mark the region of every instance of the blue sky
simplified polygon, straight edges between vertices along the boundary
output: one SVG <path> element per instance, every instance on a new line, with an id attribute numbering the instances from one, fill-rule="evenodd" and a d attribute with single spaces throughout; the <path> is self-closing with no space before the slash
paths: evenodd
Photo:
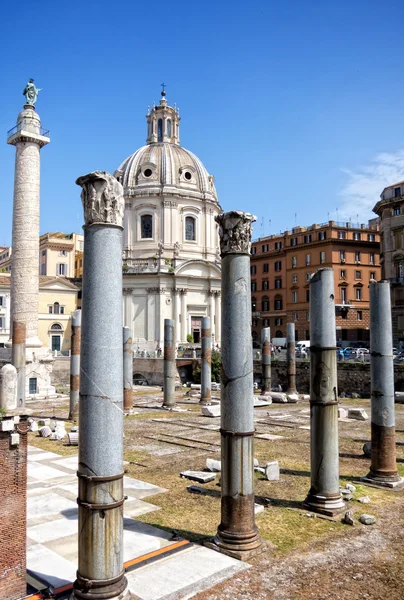
<path id="1" fill-rule="evenodd" d="M 169 104 L 176 102 L 181 114 L 181 143 L 199 156 L 216 181 L 220 202 L 225 210 L 238 209 L 252 212 L 258 216 L 254 236 L 282 231 L 295 225 L 326 221 L 330 218 L 362 220 L 373 216 L 371 210 L 384 186 L 404 178 L 404 116 L 403 40 L 404 4 L 401 0 L 252 0 L 245 2 L 222 0 L 154 2 L 73 0 L 68 3 L 40 0 L 36 3 L 24 1 L 7 4 L 2 13 L 0 126 L 5 140 L 7 130 L 13 127 L 24 100 L 21 92 L 30 76 L 42 90 L 36 106 L 44 127 L 50 129 L 51 143 L 41 151 L 41 231 L 79 231 L 83 221 L 77 177 L 94 169 L 115 170 L 123 160 L 145 142 L 147 105 L 159 100 L 161 81 L 166 83 Z M 0 144 L 1 205 L 0 244 L 11 244 L 14 147 Z"/>

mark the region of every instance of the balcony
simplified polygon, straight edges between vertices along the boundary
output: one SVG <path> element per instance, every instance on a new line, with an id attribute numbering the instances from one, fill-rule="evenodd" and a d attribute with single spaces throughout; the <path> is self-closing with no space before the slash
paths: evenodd
<path id="1" fill-rule="evenodd" d="M 124 258 L 124 264 L 123 269 L 124 273 L 132 274 L 147 273 L 157 273 L 159 270 L 159 260 L 152 258 L 140 259 L 136 259 Z"/>
<path id="2" fill-rule="evenodd" d="M 22 127 L 22 123 L 18 124 L 7 132 L 7 139 L 19 132 L 24 131 L 45 137 L 49 137 L 49 130 L 44 129 L 42 126 L 38 127 L 36 123 L 28 124 L 25 120 L 24 124 L 24 128 Z"/>

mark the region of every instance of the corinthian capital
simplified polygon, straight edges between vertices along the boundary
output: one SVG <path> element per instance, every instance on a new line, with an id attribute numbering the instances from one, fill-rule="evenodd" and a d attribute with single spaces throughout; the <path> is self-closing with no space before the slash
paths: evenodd
<path id="1" fill-rule="evenodd" d="M 228 254 L 249 254 L 251 242 L 252 224 L 257 219 L 254 215 L 240 211 L 230 211 L 216 216 L 215 219 L 219 226 L 220 248 L 222 257 Z"/>
<path id="2" fill-rule="evenodd" d="M 123 226 L 124 205 L 123 188 L 121 184 L 109 173 L 105 171 L 96 171 L 82 176 L 76 180 L 76 184 L 82 187 L 81 197 L 83 205 L 85 225 L 99 224 Z"/>

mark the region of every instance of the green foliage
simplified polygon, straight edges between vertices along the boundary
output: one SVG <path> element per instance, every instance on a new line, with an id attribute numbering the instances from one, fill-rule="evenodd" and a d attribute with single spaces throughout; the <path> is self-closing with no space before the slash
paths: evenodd
<path id="1" fill-rule="evenodd" d="M 211 381 L 219 383 L 221 375 L 221 356 L 220 352 L 216 351 L 212 351 L 211 358 Z M 192 374 L 194 383 L 201 383 L 201 367 L 199 366 L 194 369 Z"/>
<path id="2" fill-rule="evenodd" d="M 212 351 L 211 360 L 211 365 L 212 381 L 214 381 L 218 383 L 220 382 L 221 374 L 221 353 L 217 351 Z"/>
<path id="3" fill-rule="evenodd" d="M 187 342 L 190 343 L 194 343 L 194 338 L 192 334 L 187 334 Z"/>
<path id="4" fill-rule="evenodd" d="M 6 417 L 7 412 L 6 409 L 2 408 L 0 408 L 0 422 L 5 415 Z"/>

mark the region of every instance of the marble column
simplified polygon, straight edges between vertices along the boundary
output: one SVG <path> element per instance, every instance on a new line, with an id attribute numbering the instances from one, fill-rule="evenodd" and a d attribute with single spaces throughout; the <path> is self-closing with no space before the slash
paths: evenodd
<path id="1" fill-rule="evenodd" d="M 187 339 L 187 317 L 188 319 L 187 310 L 187 289 L 183 288 L 181 291 L 181 341 L 186 343 Z"/>
<path id="2" fill-rule="evenodd" d="M 339 488 L 338 410 L 335 313 L 334 294 L 334 273 L 332 268 L 324 268 L 317 271 L 310 280 L 310 438 L 310 462 L 311 486 L 305 504 L 313 511 L 332 516 L 344 510 L 345 506 Z"/>
<path id="3" fill-rule="evenodd" d="M 215 345 L 217 344 L 221 345 L 221 322 L 222 324 L 221 315 L 221 292 L 216 290 L 215 295 L 215 320 L 216 324 L 215 329 Z"/>
<path id="4" fill-rule="evenodd" d="M 208 295 L 209 293 L 209 301 L 210 307 L 209 307 L 211 326 L 211 332 L 216 343 L 216 336 L 217 324 L 215 321 L 215 293 L 213 290 L 209 290 Z"/>
<path id="5" fill-rule="evenodd" d="M 211 321 L 210 317 L 204 317 L 202 320 L 201 343 L 201 397 L 200 404 L 211 405 L 211 362 L 212 342 L 211 329 L 210 327 Z"/>
<path id="6" fill-rule="evenodd" d="M 81 373 L 79 406 L 80 426 L 79 432 L 78 493 L 78 570 L 73 592 L 74 600 L 89 600 L 122 599 L 128 596 L 123 560 L 123 364 L 122 337 L 123 326 L 122 309 L 122 241 L 124 202 L 122 185 L 106 171 L 96 171 L 77 179 L 77 184 L 83 188 L 81 193 L 84 209 L 84 259 L 81 346 Z M 100 318 L 105 312 L 108 306 L 108 318 Z"/>
<path id="7" fill-rule="evenodd" d="M 255 524 L 254 505 L 254 418 L 253 395 L 253 365 L 251 333 L 250 248 L 252 223 L 256 218 L 252 215 L 238 211 L 231 211 L 217 216 L 215 221 L 219 222 L 222 263 L 222 278 L 221 282 L 223 311 L 221 410 L 221 461 L 222 467 L 221 490 L 221 520 L 213 545 L 217 549 L 234 557 L 245 560 L 260 549 L 262 542 Z"/>
<path id="8" fill-rule="evenodd" d="M 133 383 L 133 352 L 132 347 L 133 343 L 131 330 L 127 327 L 123 327 L 123 392 L 124 396 L 123 399 L 124 405 L 123 407 L 126 414 L 131 412 L 133 407 L 132 387 Z"/>
<path id="9" fill-rule="evenodd" d="M 174 289 L 173 292 L 175 307 L 174 306 L 175 322 L 175 341 L 177 345 L 181 341 L 181 325 L 180 321 L 181 309 L 181 301 L 180 292 L 178 289 Z"/>
<path id="10" fill-rule="evenodd" d="M 175 354 L 174 331 L 174 321 L 170 319 L 165 319 L 164 322 L 164 387 L 163 385 L 164 393 L 163 407 L 168 408 L 172 408 L 176 406 L 175 389 L 175 377 L 176 371 Z"/>
<path id="11" fill-rule="evenodd" d="M 363 481 L 377 486 L 391 488 L 402 486 L 404 480 L 398 476 L 396 458 L 394 377 L 392 323 L 390 284 L 387 280 L 379 282 L 371 282 L 369 286 L 370 294 L 370 329 L 371 373 L 371 459 L 370 472 Z"/>
<path id="12" fill-rule="evenodd" d="M 39 247 L 40 203 L 40 149 L 50 142 L 48 132 L 44 132 L 41 126 L 40 118 L 33 105 L 26 104 L 23 111 L 18 115 L 17 126 L 9 132 L 7 143 L 16 146 L 14 186 L 11 269 L 11 310 L 10 317 L 11 325 L 14 321 L 26 324 L 26 349 L 42 347 L 42 343 L 38 337 L 39 287 Z"/>
<path id="13" fill-rule="evenodd" d="M 77 421 L 78 417 L 79 403 L 80 375 L 80 360 L 81 338 L 81 309 L 80 309 L 72 313 L 71 330 L 71 345 L 70 368 L 70 400 L 69 419 Z"/>

